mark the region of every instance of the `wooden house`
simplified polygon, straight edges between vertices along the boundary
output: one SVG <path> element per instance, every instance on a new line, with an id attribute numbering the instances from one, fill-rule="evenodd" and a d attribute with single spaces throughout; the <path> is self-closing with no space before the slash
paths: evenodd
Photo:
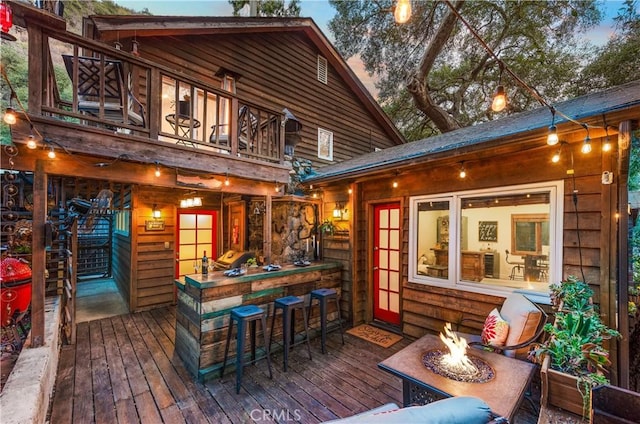
<path id="1" fill-rule="evenodd" d="M 623 340 L 611 347 L 615 365 L 612 381 L 628 382 L 628 333 L 626 296 L 629 264 L 627 179 L 632 132 L 637 129 L 640 112 L 640 80 L 554 105 L 559 142 L 551 147 L 546 141 L 553 116 L 548 107 L 541 108 L 380 151 L 323 168 L 305 181 L 321 192 L 326 214 L 322 219 L 331 219 L 348 231 L 330 238 L 328 254 L 351 263 L 348 305 L 354 323 L 376 321 L 414 337 L 441 330 L 446 322 L 464 322 L 479 331 L 487 314 L 511 292 L 519 291 L 541 304 L 549 304 L 548 285 L 573 275 L 591 284 L 605 324 L 622 332 Z"/>
<path id="2" fill-rule="evenodd" d="M 297 239 L 287 243 L 268 224 L 274 219 L 285 219 L 290 208 L 305 210 L 305 225 L 313 229 L 320 204 L 309 195 L 290 196 L 304 189 L 298 184 L 301 174 L 363 154 L 405 143 L 401 135 L 311 18 L 214 18 L 132 16 L 94 16 L 84 19 L 82 36 L 67 31 L 65 20 L 22 2 L 7 1 L 13 10 L 15 25 L 26 29 L 28 39 L 29 99 L 12 130 L 12 139 L 18 150 L 11 163 L 2 156 L 2 169 L 32 173 L 26 188 L 35 241 L 44 236 L 44 222 L 52 216 L 63 217 L 71 212 L 78 215 L 80 246 L 83 250 L 82 238 L 106 222 L 108 240 L 90 244 L 86 250 L 99 250 L 107 269 L 95 272 L 113 276 L 132 311 L 170 304 L 175 300 L 174 280 L 193 271 L 205 251 L 212 260 L 228 250 L 250 251 L 265 261 L 291 258 L 309 244 Z M 58 262 L 37 243 L 33 252 L 35 298 L 59 290 L 58 272 L 50 268 Z M 47 268 L 48 281 L 40 281 Z"/>

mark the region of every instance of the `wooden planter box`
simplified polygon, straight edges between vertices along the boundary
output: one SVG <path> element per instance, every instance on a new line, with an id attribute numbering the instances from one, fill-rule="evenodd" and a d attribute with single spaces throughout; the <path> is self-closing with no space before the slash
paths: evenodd
<path id="1" fill-rule="evenodd" d="M 583 415 L 583 399 L 577 387 L 577 377 L 551 369 L 550 366 L 550 357 L 546 356 L 543 361 L 541 368 L 541 405 L 544 406 L 552 405 L 581 416 Z"/>

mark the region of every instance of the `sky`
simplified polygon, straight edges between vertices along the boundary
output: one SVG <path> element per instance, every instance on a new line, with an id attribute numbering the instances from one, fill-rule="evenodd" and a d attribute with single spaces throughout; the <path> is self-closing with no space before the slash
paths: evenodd
<path id="1" fill-rule="evenodd" d="M 138 11 L 147 8 L 153 15 L 180 16 L 232 16 L 232 7 L 227 0 L 113 0 L 117 4 Z M 335 10 L 329 4 L 328 0 L 300 0 L 301 8 L 300 17 L 311 17 L 328 39 L 333 42 L 333 37 L 328 28 L 328 22 L 335 15 Z M 612 19 L 623 4 L 623 0 L 599 0 L 606 5 L 605 17 L 601 24 L 587 33 L 586 37 L 592 40 L 593 44 L 604 45 L 613 31 L 613 23 Z M 350 58 L 347 62 L 354 72 L 375 97 L 374 80 L 365 72 L 361 61 L 357 58 Z"/>

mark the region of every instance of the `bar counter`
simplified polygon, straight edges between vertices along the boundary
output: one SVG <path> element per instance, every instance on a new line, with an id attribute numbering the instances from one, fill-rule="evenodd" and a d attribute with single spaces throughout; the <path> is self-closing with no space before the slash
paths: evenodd
<path id="1" fill-rule="evenodd" d="M 232 308 L 243 305 L 254 304 L 268 311 L 267 327 L 270 327 L 273 311 L 273 300 L 288 295 L 305 296 L 305 305 L 308 304 L 308 295 L 312 290 L 320 288 L 335 288 L 340 294 L 341 282 L 341 264 L 332 262 L 315 262 L 305 268 L 287 264 L 277 271 L 264 271 L 262 267 L 255 269 L 250 268 L 246 274 L 236 277 L 225 277 L 222 271 L 215 271 L 205 275 L 197 274 L 187 275 L 175 281 L 177 292 L 175 349 L 189 371 L 200 381 L 218 377 L 224 355 L 224 351 L 229 322 L 229 313 Z M 227 370 L 231 370 L 235 361 L 235 328 L 228 358 Z M 273 336 L 274 348 L 277 342 L 281 342 L 281 320 L 278 316 Z M 315 309 L 313 321 L 309 323 L 312 330 L 319 325 L 319 313 Z M 257 343 L 258 354 L 263 353 L 262 334 L 258 331 Z M 335 308 L 329 311 L 328 320 L 336 319 Z M 301 322 L 296 331 L 303 331 Z"/>

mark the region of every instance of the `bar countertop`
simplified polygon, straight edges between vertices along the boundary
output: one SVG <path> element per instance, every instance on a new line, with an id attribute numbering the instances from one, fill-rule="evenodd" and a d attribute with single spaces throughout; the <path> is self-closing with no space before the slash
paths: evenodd
<path id="1" fill-rule="evenodd" d="M 183 287 L 187 284 L 199 288 L 208 288 L 217 287 L 266 279 L 275 278 L 314 271 L 318 271 L 336 268 L 340 267 L 340 264 L 332 262 L 313 262 L 307 266 L 296 266 L 291 264 L 283 265 L 280 270 L 270 271 L 265 271 L 261 265 L 256 269 L 249 268 L 248 272 L 243 275 L 235 277 L 229 277 L 224 275 L 222 270 L 209 272 L 208 274 L 189 274 L 175 281 L 176 286 Z"/>

